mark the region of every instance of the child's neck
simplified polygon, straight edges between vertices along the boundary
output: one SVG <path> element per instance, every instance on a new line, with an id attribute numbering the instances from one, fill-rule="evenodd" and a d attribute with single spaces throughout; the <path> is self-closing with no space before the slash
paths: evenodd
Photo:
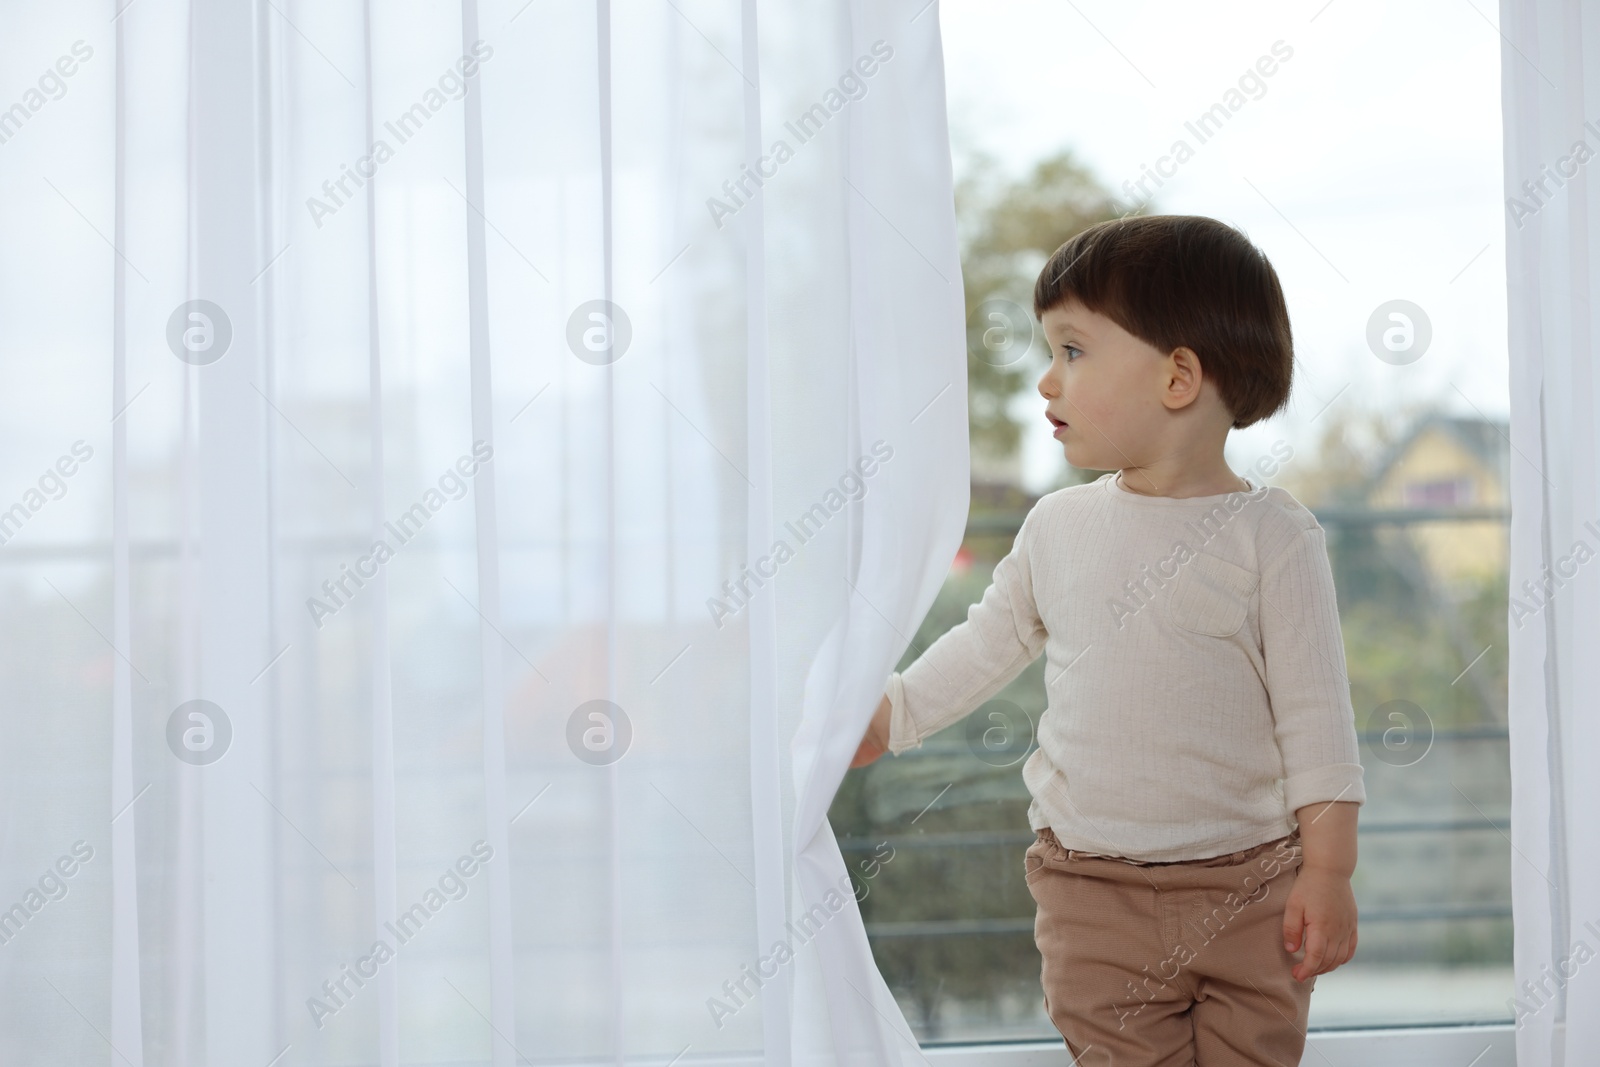
<path id="1" fill-rule="evenodd" d="M 1115 474 L 1119 486 L 1129 492 L 1141 495 L 1180 498 L 1220 495 L 1232 492 L 1248 492 L 1251 486 L 1246 480 L 1225 469 L 1223 474 L 1200 479 L 1186 480 L 1174 485 L 1158 484 L 1143 470 L 1136 468 L 1124 468 Z"/>

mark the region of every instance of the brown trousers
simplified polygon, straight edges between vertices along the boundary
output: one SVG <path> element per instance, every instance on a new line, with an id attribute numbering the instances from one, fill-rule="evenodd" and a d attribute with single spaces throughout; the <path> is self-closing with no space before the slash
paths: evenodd
<path id="1" fill-rule="evenodd" d="M 1298 832 L 1232 854 L 1194 861 L 1141 863 L 1065 849 L 1047 827 L 1025 853 L 1025 879 L 1037 905 L 1035 937 L 1041 956 L 1045 1008 L 1079 1067 L 1293 1067 L 1301 1062 L 1313 977 L 1301 983 L 1290 972 L 1305 950 L 1292 954 L 1283 949 L 1283 911 L 1303 858 Z"/>

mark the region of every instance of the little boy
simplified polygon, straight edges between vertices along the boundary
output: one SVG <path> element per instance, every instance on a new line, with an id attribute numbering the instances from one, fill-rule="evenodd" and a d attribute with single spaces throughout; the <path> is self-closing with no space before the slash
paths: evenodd
<path id="1" fill-rule="evenodd" d="M 903 673 L 893 674 L 852 766 L 900 752 L 967 715 L 1044 652 L 1048 703 L 1023 772 L 1036 839 L 1024 855 L 1025 879 L 1034 898 L 1045 1008 L 1078 1063 L 1114 1067 L 1226 1067 L 1300 1063 L 1313 979 L 1349 961 L 1356 947 L 1356 811 L 1365 798 L 1333 581 L 1322 527 L 1287 491 L 1234 475 L 1223 460 L 1226 434 L 1276 414 L 1289 400 L 1293 357 L 1290 323 L 1278 278 L 1265 256 L 1232 227 L 1202 216 L 1145 216 L 1095 224 L 1056 250 L 1037 279 L 1033 303 L 1052 354 L 1037 387 L 1069 464 L 1110 474 L 1045 495 L 1033 506 L 980 602 Z"/>

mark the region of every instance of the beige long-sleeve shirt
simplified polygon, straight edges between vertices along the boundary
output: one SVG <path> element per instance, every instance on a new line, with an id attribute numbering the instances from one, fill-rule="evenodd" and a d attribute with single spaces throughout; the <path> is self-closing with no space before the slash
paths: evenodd
<path id="1" fill-rule="evenodd" d="M 1124 489 L 1115 473 L 1045 495 L 1033 506 L 980 602 L 886 687 L 892 708 L 889 748 L 895 755 L 970 714 L 1044 651 L 1047 706 L 1037 726 L 1037 747 L 1023 765 L 1031 828 L 1051 827 L 1065 847 L 1144 861 L 1198 860 L 1262 843 L 1293 831 L 1296 809 L 1318 801 L 1366 802 L 1334 587 L 1323 527 L 1286 490 L 1250 482 L 1251 491 L 1192 498 L 1146 496 Z"/>

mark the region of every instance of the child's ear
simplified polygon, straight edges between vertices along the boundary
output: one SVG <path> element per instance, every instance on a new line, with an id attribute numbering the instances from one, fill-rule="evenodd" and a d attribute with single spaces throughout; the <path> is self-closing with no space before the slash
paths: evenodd
<path id="1" fill-rule="evenodd" d="M 1180 346 L 1171 352 L 1167 361 L 1167 377 L 1163 399 L 1167 406 L 1175 410 L 1183 408 L 1197 400 L 1200 395 L 1204 379 L 1203 370 L 1197 353 L 1186 346 Z"/>

